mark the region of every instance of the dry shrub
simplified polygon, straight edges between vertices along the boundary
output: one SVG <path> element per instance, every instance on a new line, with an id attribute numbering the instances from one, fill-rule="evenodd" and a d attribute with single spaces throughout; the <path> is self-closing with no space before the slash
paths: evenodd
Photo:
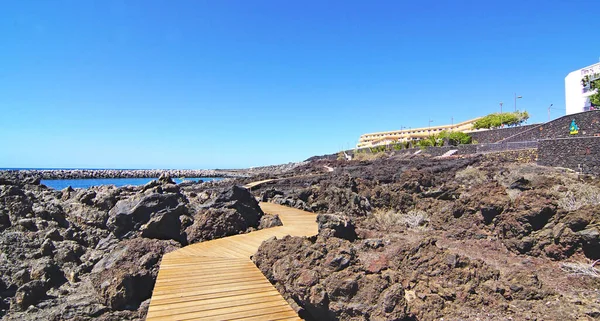
<path id="1" fill-rule="evenodd" d="M 507 188 L 514 182 L 520 178 L 524 178 L 529 181 L 534 185 L 542 185 L 549 180 L 553 179 L 564 184 L 572 183 L 577 181 L 577 176 L 569 170 L 557 168 L 553 168 L 541 166 L 534 164 L 510 164 L 498 172 L 493 178 L 502 185 Z"/>
<path id="2" fill-rule="evenodd" d="M 372 218 L 377 226 L 382 229 L 386 230 L 394 226 L 403 225 L 409 228 L 421 228 L 425 226 L 429 220 L 427 213 L 423 211 L 419 210 L 411 210 L 406 213 L 399 212 L 392 210 L 384 211 L 386 210 L 378 210 L 373 213 Z"/>
<path id="3" fill-rule="evenodd" d="M 373 153 L 362 152 L 360 153 L 355 153 L 353 159 L 353 160 L 362 161 L 370 161 L 380 159 L 385 157 L 387 153 L 383 152 Z"/>
<path id="4" fill-rule="evenodd" d="M 506 192 L 509 197 L 511 201 L 515 201 L 519 195 L 520 195 L 521 191 L 516 189 L 506 189 Z"/>
<path id="5" fill-rule="evenodd" d="M 600 188 L 592 185 L 581 183 L 577 183 L 568 186 L 566 191 L 559 193 L 561 194 L 558 203 L 559 207 L 565 210 L 569 211 L 573 211 L 587 205 L 600 205 Z"/>
<path id="6" fill-rule="evenodd" d="M 489 180 L 486 174 L 478 168 L 470 166 L 462 170 L 456 172 L 455 177 L 456 181 L 460 184 L 465 185 L 472 185 L 470 186 L 482 184 L 488 182 Z"/>
<path id="7" fill-rule="evenodd" d="M 561 263 L 561 269 L 567 273 L 575 275 L 588 276 L 596 278 L 600 278 L 600 273 L 593 265 L 584 263 L 572 263 Z"/>

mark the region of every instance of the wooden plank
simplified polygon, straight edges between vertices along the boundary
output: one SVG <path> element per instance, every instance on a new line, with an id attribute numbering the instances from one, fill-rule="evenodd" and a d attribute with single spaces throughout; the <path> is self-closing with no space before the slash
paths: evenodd
<path id="1" fill-rule="evenodd" d="M 150 307 L 164 305 L 169 306 L 173 304 L 184 302 L 197 302 L 209 299 L 218 298 L 223 298 L 227 297 L 231 299 L 228 300 L 234 300 L 236 296 L 247 294 L 260 293 L 280 293 L 275 289 L 273 288 L 271 284 L 261 284 L 254 287 L 236 290 L 226 291 L 215 291 L 214 293 L 192 294 L 188 293 L 162 298 L 159 297 L 155 298 L 153 297 Z"/>
<path id="2" fill-rule="evenodd" d="M 262 315 L 250 317 L 244 317 L 232 319 L 228 319 L 231 320 L 255 321 L 262 321 L 266 320 L 273 321 L 282 321 L 301 320 L 294 311 L 288 311 L 284 312 L 268 313 L 268 315 Z"/>
<path id="3" fill-rule="evenodd" d="M 284 299 L 278 301 L 242 306 L 234 306 L 226 308 L 222 308 L 197 312 L 183 313 L 169 316 L 147 317 L 147 320 L 154 320 L 158 318 L 161 320 L 228 320 L 234 318 L 252 317 L 254 316 L 267 315 L 270 313 L 286 312 L 292 310 Z"/>
<path id="4" fill-rule="evenodd" d="M 275 291 L 265 291 L 261 292 L 245 293 L 236 294 L 235 297 L 236 300 L 250 300 L 265 297 L 277 296 L 280 294 Z M 149 311 L 160 311 L 176 309 L 182 307 L 196 306 L 198 305 L 197 301 L 185 301 L 171 304 L 167 305 L 157 305 L 150 308 Z M 214 304 L 227 303 L 229 304 L 232 299 L 230 295 L 226 297 L 208 298 L 202 300 L 203 304 L 207 305 Z"/>
<path id="5" fill-rule="evenodd" d="M 193 244 L 163 256 L 148 312 L 147 320 L 299 320 L 296 313 L 251 261 L 250 256 L 254 254 L 263 241 L 275 236 L 279 238 L 286 235 L 309 236 L 317 233 L 316 215 L 276 204 L 260 203 L 261 208 L 267 213 L 279 214 L 284 226 Z"/>
<path id="6" fill-rule="evenodd" d="M 281 304 L 282 298 L 278 293 L 268 293 L 268 295 L 257 296 L 253 297 L 243 296 L 243 298 L 236 297 L 234 303 L 229 297 L 210 300 L 205 300 L 198 304 L 198 302 L 187 302 L 170 305 L 169 307 L 162 310 L 153 310 L 152 317 L 158 317 L 176 315 L 191 313 L 198 313 L 206 311 L 224 309 L 229 308 L 233 309 L 240 307 L 251 305 L 251 306 L 262 304 L 277 303 Z"/>
<path id="7" fill-rule="evenodd" d="M 199 289 L 191 291 L 181 292 L 174 291 L 168 294 L 157 294 L 156 297 L 152 296 L 151 304 L 154 299 L 159 301 L 165 299 L 173 299 L 196 296 L 215 297 L 228 296 L 228 293 L 243 290 L 248 290 L 248 292 L 258 289 L 272 289 L 276 291 L 269 282 L 264 282 L 262 283 L 250 284 L 242 286 L 227 287 L 226 289 L 221 288 L 203 289 Z"/>

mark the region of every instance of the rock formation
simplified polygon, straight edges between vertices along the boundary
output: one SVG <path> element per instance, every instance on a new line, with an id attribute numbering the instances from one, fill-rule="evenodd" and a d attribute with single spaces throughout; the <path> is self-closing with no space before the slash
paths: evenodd
<path id="1" fill-rule="evenodd" d="M 191 243 L 250 231 L 259 227 L 277 225 L 277 218 L 264 215 L 257 202 L 247 190 L 230 184 L 195 184 L 183 187 L 174 184 L 167 175 L 144 186 L 116 188 L 112 185 L 83 189 L 55 191 L 39 184 L 39 180 L 4 174 L 0 177 L 0 246 L 2 255 L 0 259 L 0 315 L 6 320 L 53 320 L 78 319 L 135 320 L 144 318 L 157 274 L 162 255 Z"/>

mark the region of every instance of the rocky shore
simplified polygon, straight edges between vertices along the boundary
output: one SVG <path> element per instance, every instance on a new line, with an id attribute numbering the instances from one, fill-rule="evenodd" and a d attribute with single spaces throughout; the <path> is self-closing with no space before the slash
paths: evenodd
<path id="1" fill-rule="evenodd" d="M 264 214 L 255 199 L 246 189 L 224 182 L 177 185 L 166 175 L 143 186 L 117 188 L 113 186 L 103 186 L 86 189 L 67 189 L 56 191 L 39 184 L 39 179 L 0 173 L 0 317 L 5 320 L 143 320 L 146 314 L 162 255 L 186 245 L 212 239 L 280 225 L 278 217 Z"/>
<path id="2" fill-rule="evenodd" d="M 369 161 L 347 161 L 323 159 L 258 169 L 255 176 L 216 182 L 175 184 L 166 174 L 142 187 L 106 186 L 56 191 L 39 184 L 39 178 L 23 172 L 0 172 L 0 317 L 4 320 L 144 320 L 161 259 L 164 254 L 185 245 L 281 224 L 277 216 L 264 215 L 256 200 L 272 202 L 318 213 L 319 234 L 313 237 L 286 237 L 264 241 L 252 260 L 304 320 L 600 320 L 600 268 L 592 263 L 600 259 L 600 179 L 560 169 L 535 165 L 530 150 L 481 156 L 438 159 L 425 155 L 390 157 Z M 279 178 L 249 190 L 238 187 L 248 181 Z"/>
<path id="3" fill-rule="evenodd" d="M 304 176 L 269 182 L 254 191 L 261 199 L 318 213 L 319 235 L 313 238 L 285 237 L 264 242 L 253 260 L 288 301 L 295 303 L 301 316 L 309 320 L 600 320 L 600 269 L 592 264 L 600 258 L 600 182 L 598 178 L 579 176 L 572 172 L 522 162 L 532 158 L 508 154 L 437 160 L 426 156 L 409 159 L 391 158 L 363 162 L 326 160 L 315 161 L 295 170 Z M 322 174 L 324 165 L 335 168 L 331 174 Z"/>

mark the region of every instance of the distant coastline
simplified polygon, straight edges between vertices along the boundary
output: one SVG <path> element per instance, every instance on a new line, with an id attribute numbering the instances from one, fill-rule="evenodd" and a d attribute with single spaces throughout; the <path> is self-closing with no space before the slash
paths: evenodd
<path id="1" fill-rule="evenodd" d="M 12 169 L 2 168 L 0 172 L 5 171 L 9 171 L 20 176 L 33 176 L 48 180 L 51 179 L 85 179 L 108 178 L 154 178 L 159 177 L 164 174 L 168 176 L 177 178 L 184 177 L 216 177 L 231 178 L 246 177 L 250 175 L 244 170 L 188 170 L 158 169 L 64 169 Z"/>
<path id="2" fill-rule="evenodd" d="M 59 179 L 96 179 L 119 178 L 154 178 L 159 177 L 164 174 L 173 178 L 245 178 L 260 174 L 271 174 L 269 175 L 281 174 L 300 166 L 307 164 L 307 160 L 302 162 L 292 162 L 285 164 L 261 166 L 242 169 L 91 169 L 43 168 L 0 168 L 0 174 L 3 172 L 10 172 L 10 176 L 19 178 L 33 177 L 46 180 Z"/>

